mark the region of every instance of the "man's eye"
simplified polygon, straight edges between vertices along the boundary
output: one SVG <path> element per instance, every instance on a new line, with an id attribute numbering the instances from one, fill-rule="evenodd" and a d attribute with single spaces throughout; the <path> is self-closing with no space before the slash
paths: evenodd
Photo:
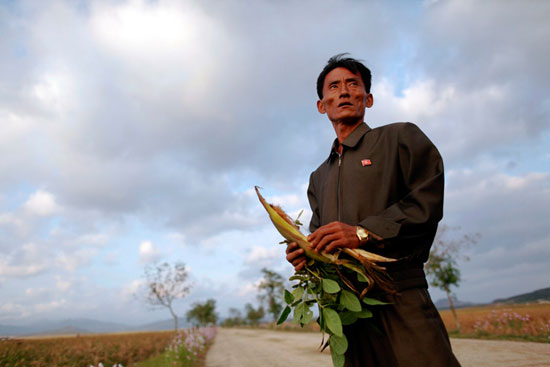
<path id="1" fill-rule="evenodd" d="M 333 89 L 337 88 L 337 85 L 333 84 L 334 85 L 330 85 L 329 88 L 329 89 Z"/>

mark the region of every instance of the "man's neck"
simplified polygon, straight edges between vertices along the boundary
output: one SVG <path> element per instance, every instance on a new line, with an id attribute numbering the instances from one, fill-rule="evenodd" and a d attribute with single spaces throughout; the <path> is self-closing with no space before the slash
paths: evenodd
<path id="1" fill-rule="evenodd" d="M 350 124 L 336 121 L 332 121 L 333 127 L 336 133 L 338 142 L 339 144 L 338 149 L 338 153 L 340 153 L 341 155 L 343 149 L 342 146 L 343 141 L 356 129 L 362 122 L 363 121 L 359 121 L 354 124 Z"/>

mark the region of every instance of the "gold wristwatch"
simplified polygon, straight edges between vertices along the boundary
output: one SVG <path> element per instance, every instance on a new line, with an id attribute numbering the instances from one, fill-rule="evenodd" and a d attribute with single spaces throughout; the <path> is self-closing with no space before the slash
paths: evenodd
<path id="1" fill-rule="evenodd" d="M 367 243 L 369 239 L 369 232 L 364 228 L 360 226 L 356 226 L 356 234 L 359 240 L 360 244 L 361 245 Z"/>

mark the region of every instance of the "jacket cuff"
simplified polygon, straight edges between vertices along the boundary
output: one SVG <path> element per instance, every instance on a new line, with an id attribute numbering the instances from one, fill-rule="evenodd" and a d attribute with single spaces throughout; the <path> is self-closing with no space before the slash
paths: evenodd
<path id="1" fill-rule="evenodd" d="M 363 220 L 358 225 L 379 236 L 385 239 L 389 239 L 397 236 L 400 230 L 401 224 L 376 216 L 370 216 Z"/>

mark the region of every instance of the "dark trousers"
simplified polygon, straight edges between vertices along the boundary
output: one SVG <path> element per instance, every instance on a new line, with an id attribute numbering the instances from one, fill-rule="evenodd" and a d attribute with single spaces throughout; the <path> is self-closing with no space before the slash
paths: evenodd
<path id="1" fill-rule="evenodd" d="M 352 325 L 344 326 L 344 332 L 348 340 L 349 346 L 346 355 L 345 367 L 461 367 L 452 351 L 448 335 L 438 312 L 432 302 L 427 289 L 423 288 L 413 288 L 402 291 L 396 295 L 384 297 L 392 305 L 376 306 L 370 307 L 374 314 L 373 318 L 367 319 L 361 319 Z"/>

